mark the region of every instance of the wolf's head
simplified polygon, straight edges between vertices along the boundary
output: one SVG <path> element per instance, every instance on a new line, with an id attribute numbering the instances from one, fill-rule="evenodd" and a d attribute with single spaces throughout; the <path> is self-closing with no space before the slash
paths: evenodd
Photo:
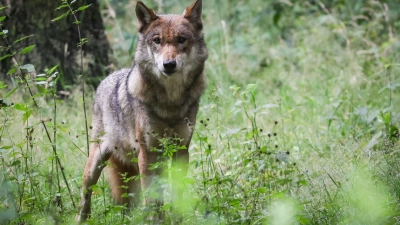
<path id="1" fill-rule="evenodd" d="M 203 25 L 201 20 L 202 8 L 202 0 L 197 0 L 180 15 L 157 15 L 139 0 L 136 6 L 136 15 L 138 20 L 139 38 L 138 47 L 135 56 L 136 64 L 147 73 L 151 73 L 162 79 L 167 77 L 180 76 L 180 79 L 185 79 L 195 71 L 202 72 L 204 63 L 208 56 L 207 51 L 202 32 Z"/>

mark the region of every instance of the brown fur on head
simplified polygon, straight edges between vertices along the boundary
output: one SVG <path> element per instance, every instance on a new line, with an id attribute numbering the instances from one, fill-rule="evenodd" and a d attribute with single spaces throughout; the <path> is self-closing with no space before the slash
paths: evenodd
<path id="1" fill-rule="evenodd" d="M 150 9 L 140 1 L 138 1 L 136 7 L 135 12 L 136 10 L 136 14 L 138 21 L 138 29 L 141 33 L 146 29 L 147 29 L 149 24 L 153 21 L 159 18 L 154 12 L 154 11 Z"/>
<path id="2" fill-rule="evenodd" d="M 137 18 L 138 20 L 138 24 L 139 32 L 143 32 L 147 27 L 150 23 L 160 18 L 155 14 L 155 12 L 154 11 L 148 8 L 145 4 L 140 1 L 138 1 L 135 9 Z M 195 25 L 197 30 L 202 30 L 202 26 L 203 27 L 201 18 L 202 12 L 202 0 L 196 0 L 192 5 L 185 9 L 185 10 L 182 15 L 185 18 Z"/>
<path id="3" fill-rule="evenodd" d="M 148 71 L 142 72 L 150 73 L 158 77 L 163 76 L 180 76 L 181 79 L 191 72 L 189 70 L 196 70 L 196 68 L 183 67 L 184 63 L 189 64 L 188 60 L 196 55 L 202 59 L 208 58 L 202 33 L 202 22 L 201 18 L 202 8 L 202 1 L 198 0 L 186 9 L 182 15 L 156 15 L 153 10 L 146 7 L 142 2 L 138 2 L 136 8 L 136 13 L 138 21 L 139 37 L 139 44 L 142 50 L 148 52 L 149 58 L 143 58 L 143 53 L 136 54 L 135 61 L 138 63 L 146 63 L 148 67 Z M 197 43 L 201 43 L 200 47 Z"/>

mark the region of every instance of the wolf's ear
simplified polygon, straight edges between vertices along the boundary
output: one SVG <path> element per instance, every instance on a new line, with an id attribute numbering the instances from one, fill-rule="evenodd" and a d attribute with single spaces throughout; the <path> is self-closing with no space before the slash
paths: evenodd
<path id="1" fill-rule="evenodd" d="M 136 5 L 136 10 L 135 8 L 137 18 L 138 20 L 138 26 L 139 32 L 142 32 L 148 27 L 150 23 L 159 18 L 154 12 L 154 11 L 150 9 L 146 6 L 140 1 L 138 1 Z"/>
<path id="2" fill-rule="evenodd" d="M 202 12 L 202 0 L 196 0 L 192 5 L 185 9 L 184 13 L 183 14 L 185 18 L 189 20 L 192 24 L 194 24 L 197 30 L 202 30 L 203 26 L 202 19 L 201 20 Z"/>

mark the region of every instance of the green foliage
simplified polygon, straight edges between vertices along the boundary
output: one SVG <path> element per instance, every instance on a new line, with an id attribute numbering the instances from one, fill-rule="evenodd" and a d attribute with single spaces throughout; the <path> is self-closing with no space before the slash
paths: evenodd
<path id="1" fill-rule="evenodd" d="M 196 134 L 199 140 L 200 150 L 198 159 L 195 161 L 198 172 L 197 182 L 199 194 L 207 208 L 206 216 L 216 216 L 222 224 L 236 224 L 267 223 L 270 218 L 271 202 L 280 198 L 277 196 L 291 196 L 290 192 L 306 184 L 302 174 L 298 172 L 296 165 L 290 158 L 290 152 L 285 147 L 285 142 L 277 138 L 285 135 L 282 130 L 278 128 L 278 121 L 274 122 L 270 130 L 266 131 L 258 125 L 258 117 L 271 108 L 278 108 L 277 104 L 267 104 L 258 108 L 255 96 L 256 90 L 255 85 L 248 85 L 244 91 L 240 92 L 238 87 L 234 86 L 230 88 L 237 100 L 234 109 L 230 109 L 232 114 L 238 116 L 243 115 L 246 119 L 241 124 L 245 127 L 235 127 L 240 124 L 233 123 L 231 128 L 221 128 L 227 124 L 219 120 L 214 121 L 210 119 L 200 120 L 201 125 Z M 222 118 L 226 112 L 218 107 L 220 104 L 216 89 L 213 95 L 216 107 L 212 109 L 212 118 Z"/>
<path id="2" fill-rule="evenodd" d="M 190 176 L 182 176 L 182 166 L 172 164 L 173 155 L 183 148 L 177 139 L 160 138 L 161 146 L 154 151 L 162 151 L 167 161 L 154 164 L 151 169 L 168 168 L 156 185 L 164 190 L 165 204 L 161 207 L 164 224 L 398 224 L 400 187 L 399 170 L 399 100 L 400 44 L 399 3 L 395 1 L 255 1 L 230 1 L 203 2 L 205 35 L 210 55 L 206 67 L 208 88 L 202 100 L 194 135 L 189 151 L 191 156 Z M 59 75 L 57 66 L 49 65 L 50 69 L 37 75 L 33 65 L 20 65 L 17 57 L 22 54 L 29 55 L 36 45 L 15 49 L 16 44 L 33 35 L 8 41 L 6 29 L 0 33 L 2 41 L 1 48 L 7 49 L 7 54 L 0 55 L 0 59 L 13 58 L 18 62 L 7 71 L 15 83 L 0 83 L 0 224 L 35 224 L 52 223 L 71 224 L 76 213 L 74 203 L 80 196 L 80 181 L 86 159 L 87 131 L 83 125 L 86 120 L 80 104 L 87 101 L 75 91 L 65 100 L 56 95 L 55 88 Z M 136 45 L 136 28 L 132 23 L 135 3 L 128 1 L 103 1 L 104 19 L 119 67 L 131 66 Z M 129 211 L 111 201 L 107 183 L 102 179 L 93 188 L 92 215 L 87 224 L 152 224 L 160 222 L 156 217 L 157 207 L 152 205 L 139 206 Z M 77 2 L 62 1 L 55 22 L 90 6 L 76 6 Z M 185 9 L 179 0 L 163 1 L 161 12 L 174 12 Z M 141 178 L 120 174 L 126 182 Z M 75 25 L 85 23 L 85 18 L 74 18 Z M 77 46 L 82 48 L 87 39 L 81 37 Z M 173 194 L 177 189 L 184 197 Z M 157 195 L 149 191 L 140 194 Z M 94 99 L 88 98 L 89 106 Z M 5 17 L 0 15 L 0 23 Z"/>

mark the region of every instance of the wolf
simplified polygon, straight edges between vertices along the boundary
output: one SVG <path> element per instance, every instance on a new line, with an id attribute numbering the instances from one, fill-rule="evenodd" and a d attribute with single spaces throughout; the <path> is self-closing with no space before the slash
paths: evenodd
<path id="1" fill-rule="evenodd" d="M 102 81 L 96 91 L 92 123 L 91 144 L 82 182 L 82 194 L 76 221 L 81 222 L 85 221 L 90 214 L 92 187 L 97 181 L 103 168 L 107 167 L 111 193 L 116 202 L 120 204 L 137 204 L 140 192 L 149 188 L 156 177 L 162 173 L 162 169 L 150 169 L 151 165 L 157 163 L 162 153 L 159 137 L 177 138 L 186 149 L 177 151 L 173 158 L 173 162 L 186 164 L 182 174 L 186 173 L 189 156 L 188 149 L 192 136 L 201 97 L 206 85 L 204 68 L 208 55 L 203 33 L 202 12 L 202 0 L 196 0 L 193 4 L 186 8 L 182 15 L 158 15 L 139 0 L 135 9 L 138 22 L 138 43 L 134 58 L 133 68 L 120 70 L 111 74 Z M 141 179 L 131 179 L 124 182 L 125 177 L 135 177 Z M 145 204 L 153 203 L 151 198 L 144 200 Z M 127 194 L 134 199 L 124 198 Z M 155 199 L 158 203 L 163 200 Z M 155 147 L 158 151 L 152 151 Z"/>

